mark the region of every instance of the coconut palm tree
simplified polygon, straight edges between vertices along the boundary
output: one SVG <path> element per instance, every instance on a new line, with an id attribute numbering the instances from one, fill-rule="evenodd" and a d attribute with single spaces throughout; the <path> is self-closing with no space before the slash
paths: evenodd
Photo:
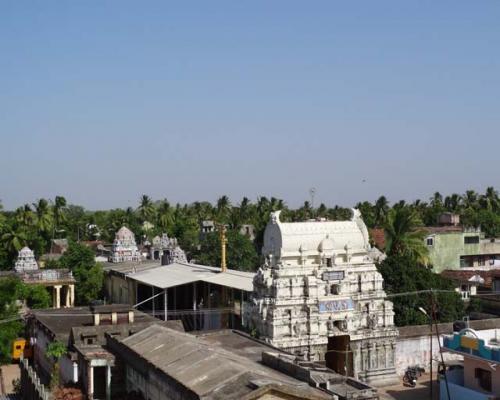
<path id="1" fill-rule="evenodd" d="M 231 204 L 228 196 L 226 195 L 222 195 L 217 201 L 216 206 L 217 216 L 218 222 L 227 222 L 231 211 Z"/>
<path id="2" fill-rule="evenodd" d="M 15 218 L 16 222 L 26 228 L 30 228 L 34 226 L 35 225 L 36 217 L 34 213 L 29 204 L 26 204 L 22 207 L 20 207 L 15 210 Z"/>
<path id="3" fill-rule="evenodd" d="M 54 217 L 55 229 L 58 229 L 61 223 L 65 222 L 65 209 L 67 205 L 67 202 L 64 196 L 56 196 L 55 199 L 53 207 L 53 213 Z"/>
<path id="4" fill-rule="evenodd" d="M 407 206 L 394 208 L 388 213 L 388 217 L 384 227 L 386 244 L 386 252 L 390 255 L 408 255 L 414 257 L 420 264 L 427 265 L 428 261 L 428 251 L 424 243 L 425 232 L 419 228 L 420 223 L 415 210 Z"/>
<path id="5" fill-rule="evenodd" d="M 463 204 L 465 209 L 474 209 L 477 207 L 478 203 L 478 198 L 477 193 L 473 190 L 467 190 L 464 196 L 463 197 Z"/>
<path id="6" fill-rule="evenodd" d="M 173 210 L 170 204 L 166 198 L 160 204 L 158 211 L 158 225 L 162 230 L 162 231 L 166 232 L 168 228 L 172 228 L 174 221 Z"/>
<path id="7" fill-rule="evenodd" d="M 480 205 L 490 211 L 497 211 L 499 208 L 500 200 L 498 194 L 498 192 L 492 187 L 488 187 L 486 190 L 485 194 L 480 198 Z"/>
<path id="8" fill-rule="evenodd" d="M 139 210 L 139 214 L 142 220 L 142 222 L 148 221 L 152 221 L 154 220 L 155 212 L 155 208 L 151 199 L 149 196 L 145 194 L 141 196 L 140 200 L 140 204 L 138 210 Z"/>
<path id="9" fill-rule="evenodd" d="M 38 229 L 43 232 L 50 232 L 53 226 L 53 222 L 54 222 L 53 218 L 52 211 L 49 206 L 48 200 L 41 198 L 37 203 L 33 203 L 34 208 L 35 206 L 35 211 L 37 219 L 36 220 L 36 224 Z"/>
<path id="10" fill-rule="evenodd" d="M 441 208 L 443 204 L 443 197 L 439 192 L 435 192 L 433 196 L 431 197 L 430 202 L 431 207 L 436 208 Z"/>
<path id="11" fill-rule="evenodd" d="M 386 197 L 382 195 L 376 201 L 374 207 L 375 226 L 382 226 L 385 224 L 389 210 L 389 205 L 388 201 Z"/>
<path id="12" fill-rule="evenodd" d="M 462 204 L 462 199 L 460 195 L 455 193 L 450 196 L 446 196 L 444 202 L 444 206 L 448 211 L 453 212 L 457 212 L 459 211 Z"/>
<path id="13" fill-rule="evenodd" d="M 1 236 L 2 241 L 4 244 L 6 249 L 9 253 L 14 254 L 26 245 L 27 239 L 26 235 L 23 231 L 19 230 L 10 229 Z"/>

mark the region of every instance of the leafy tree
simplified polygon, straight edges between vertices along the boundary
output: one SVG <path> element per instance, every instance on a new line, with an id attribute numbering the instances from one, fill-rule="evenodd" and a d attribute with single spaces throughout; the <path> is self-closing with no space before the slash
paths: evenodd
<path id="1" fill-rule="evenodd" d="M 52 211 L 49 206 L 48 200 L 42 198 L 38 202 L 33 204 L 34 205 L 37 219 L 37 227 L 40 231 L 45 232 L 50 232 L 52 228 L 53 224 L 53 218 Z"/>
<path id="2" fill-rule="evenodd" d="M 62 196 L 56 196 L 55 199 L 53 209 L 54 224 L 53 229 L 53 233 L 52 238 L 54 238 L 57 231 L 65 220 L 65 208 L 67 204 L 66 199 Z"/>
<path id="3" fill-rule="evenodd" d="M 436 311 L 439 322 L 450 322 L 462 318 L 464 310 L 463 302 L 458 293 L 454 292 L 454 287 L 453 283 L 420 264 L 409 254 L 388 256 L 377 268 L 384 278 L 385 288 L 388 294 L 395 293 L 404 293 L 427 290 L 445 290 L 450 292 L 435 292 L 434 299 L 437 307 Z M 430 312 L 431 306 L 431 293 L 426 294 L 418 293 L 390 298 L 394 305 L 396 326 L 427 324 L 429 319 L 419 311 L 419 306 Z"/>
<path id="4" fill-rule="evenodd" d="M 173 211 L 170 204 L 166 198 L 160 204 L 158 210 L 158 227 L 164 232 L 171 234 L 172 230 L 174 224 Z"/>
<path id="5" fill-rule="evenodd" d="M 389 211 L 389 204 L 387 198 L 384 196 L 380 196 L 375 203 L 374 208 L 373 206 L 374 220 L 374 225 L 378 227 L 381 226 L 385 224 L 387 219 L 387 215 Z"/>
<path id="6" fill-rule="evenodd" d="M 55 341 L 48 344 L 46 351 L 46 355 L 54 360 L 53 371 L 52 369 L 50 384 L 51 390 L 54 390 L 60 386 L 60 372 L 59 359 L 67 353 L 67 347 L 63 343 L 58 341 Z"/>
<path id="7" fill-rule="evenodd" d="M 147 221 L 154 221 L 155 213 L 155 208 L 153 203 L 150 197 L 146 195 L 142 195 L 140 202 L 139 209 L 138 207 L 139 214 L 142 220 L 142 222 Z"/>
<path id="8" fill-rule="evenodd" d="M 375 211 L 373 206 L 370 202 L 366 201 L 357 204 L 356 207 L 361 213 L 363 220 L 369 229 L 375 227 L 376 223 L 376 218 Z"/>
<path id="9" fill-rule="evenodd" d="M 414 210 L 407 206 L 402 206 L 391 210 L 388 215 L 387 221 L 384 227 L 386 244 L 385 249 L 388 254 L 393 256 L 404 255 L 412 257 L 418 262 L 425 264 L 428 262 L 428 252 L 423 239 L 425 235 L 423 231 L 418 229 L 420 222 Z"/>
<path id="10" fill-rule="evenodd" d="M 235 231 L 231 230 L 226 233 L 227 240 L 226 255 L 228 268 L 245 271 L 253 271 L 257 270 L 259 258 L 251 240 L 246 236 Z M 201 264 L 213 266 L 220 266 L 221 262 L 221 246 L 219 232 L 213 232 L 205 236 L 205 238 L 201 243 L 199 252 L 195 255 L 196 261 Z"/>
<path id="11" fill-rule="evenodd" d="M 51 305 L 51 297 L 46 287 L 42 285 L 23 285 L 22 293 L 21 294 L 21 298 L 25 300 L 27 306 L 32 309 L 36 309 L 49 308 Z"/>
<path id="12" fill-rule="evenodd" d="M 228 223 L 229 221 L 229 217 L 231 210 L 231 204 L 228 196 L 226 195 L 222 195 L 217 201 L 216 209 L 217 217 L 217 222 L 220 223 Z"/>
<path id="13" fill-rule="evenodd" d="M 12 345 L 14 339 L 19 336 L 22 330 L 22 325 L 19 320 L 15 320 L 18 315 L 17 293 L 18 295 L 20 280 L 10 277 L 0 279 L 0 320 L 5 321 L 0 326 L 0 363 L 6 363 L 10 362 Z"/>
<path id="14" fill-rule="evenodd" d="M 32 308 L 46 308 L 50 303 L 50 297 L 46 289 L 42 286 L 37 285 L 29 286 L 21 282 L 19 278 L 10 276 L 8 277 L 0 278 L 0 320 L 5 321 L 0 326 L 0 363 L 5 363 L 10 362 L 12 345 L 13 341 L 22 334 L 23 325 L 18 317 L 20 301 L 25 301 L 28 306 Z"/>
<path id="15" fill-rule="evenodd" d="M 16 253 L 20 250 L 25 246 L 27 241 L 27 237 L 25 233 L 21 230 L 14 230 L 13 228 L 9 228 L 9 230 L 2 235 L 2 240 L 7 251 L 14 253 Z"/>
<path id="16" fill-rule="evenodd" d="M 104 279 L 104 273 L 101 264 L 96 263 L 93 251 L 87 246 L 77 243 L 71 243 L 66 251 L 60 260 L 61 266 L 70 269 L 73 273 L 76 282 L 75 289 L 75 302 L 79 305 L 86 305 L 99 298 L 102 292 Z"/>

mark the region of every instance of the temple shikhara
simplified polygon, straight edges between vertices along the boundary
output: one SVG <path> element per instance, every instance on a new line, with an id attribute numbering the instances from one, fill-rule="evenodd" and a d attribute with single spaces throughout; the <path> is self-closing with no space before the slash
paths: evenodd
<path id="1" fill-rule="evenodd" d="M 141 255 L 138 249 L 133 232 L 129 229 L 124 226 L 119 229 L 115 236 L 115 238 L 112 245 L 111 254 L 108 261 L 115 263 L 132 261 L 137 262 L 141 260 Z"/>
<path id="2" fill-rule="evenodd" d="M 397 380 L 395 368 L 395 345 L 398 332 L 393 323 L 393 304 L 386 299 L 382 277 L 374 264 L 382 255 L 378 250 L 370 247 L 368 232 L 358 210 L 353 210 L 351 221 L 336 221 L 316 220 L 305 222 L 286 223 L 280 221 L 280 211 L 272 213 L 264 234 L 263 255 L 266 261 L 254 278 L 254 300 L 249 310 L 249 324 L 259 337 L 274 346 L 308 360 L 325 360 L 327 365 L 339 373 L 348 374 L 368 383 L 378 385 L 389 384 Z"/>
<path id="3" fill-rule="evenodd" d="M 29 247 L 24 247 L 18 252 L 18 256 L 14 266 L 13 274 L 19 277 L 25 284 L 32 285 L 43 285 L 52 293 L 52 304 L 53 308 L 68 307 L 74 306 L 75 296 L 75 280 L 70 270 L 66 269 L 40 269 L 35 257 L 34 253 Z"/>
<path id="4" fill-rule="evenodd" d="M 16 272 L 21 273 L 27 271 L 33 271 L 38 270 L 38 265 L 35 258 L 34 252 L 29 248 L 25 246 L 18 252 L 18 256 L 14 268 Z"/>
<path id="5" fill-rule="evenodd" d="M 152 243 L 149 249 L 149 258 L 153 260 L 162 260 L 162 263 L 166 264 L 179 263 L 187 262 L 186 254 L 180 247 L 176 238 L 169 238 L 167 234 L 165 233 L 160 236 L 157 236 L 152 239 Z"/>

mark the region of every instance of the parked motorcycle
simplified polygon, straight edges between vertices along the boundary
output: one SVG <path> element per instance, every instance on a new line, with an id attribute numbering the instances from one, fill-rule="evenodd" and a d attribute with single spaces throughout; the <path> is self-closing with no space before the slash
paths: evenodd
<path id="1" fill-rule="evenodd" d="M 425 369 L 421 367 L 417 366 L 411 366 L 406 369 L 403 379 L 403 382 L 405 386 L 415 387 L 417 382 L 417 380 L 425 371 Z"/>

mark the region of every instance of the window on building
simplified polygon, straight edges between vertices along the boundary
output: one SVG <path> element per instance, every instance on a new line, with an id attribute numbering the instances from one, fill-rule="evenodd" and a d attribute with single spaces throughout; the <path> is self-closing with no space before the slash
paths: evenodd
<path id="1" fill-rule="evenodd" d="M 475 371 L 475 377 L 477 380 L 479 385 L 482 389 L 486 391 L 491 392 L 492 388 L 492 376 L 491 371 L 485 370 L 480 368 L 476 368 Z"/>
<path id="2" fill-rule="evenodd" d="M 340 294 L 340 285 L 336 284 L 332 284 L 330 287 L 330 292 L 332 295 L 336 295 Z"/>
<path id="3" fill-rule="evenodd" d="M 464 244 L 478 244 L 479 242 L 479 236 L 465 236 L 464 239 Z"/>
<path id="4" fill-rule="evenodd" d="M 428 246 L 433 246 L 434 244 L 434 238 L 432 237 L 428 237 L 426 240 L 427 247 Z"/>
<path id="5" fill-rule="evenodd" d="M 332 258 L 327 258 L 326 261 L 327 267 L 332 267 Z"/>
<path id="6" fill-rule="evenodd" d="M 480 266 L 484 266 L 485 264 L 485 257 L 483 256 L 479 256 L 478 259 L 478 265 Z"/>

